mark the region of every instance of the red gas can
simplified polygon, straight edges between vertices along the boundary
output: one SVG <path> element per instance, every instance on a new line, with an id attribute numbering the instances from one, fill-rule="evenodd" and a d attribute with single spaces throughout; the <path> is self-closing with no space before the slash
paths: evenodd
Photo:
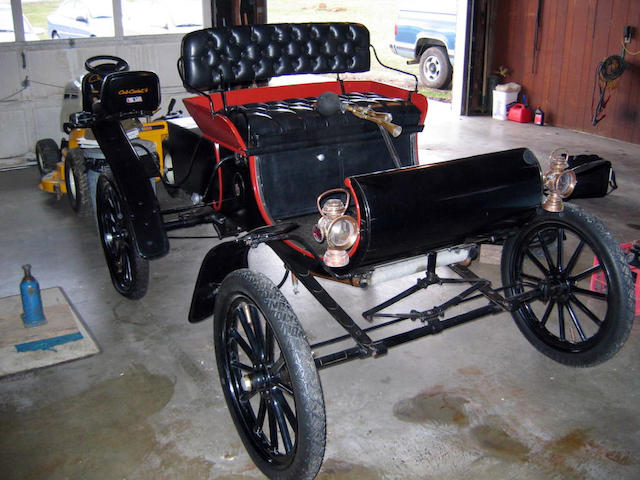
<path id="1" fill-rule="evenodd" d="M 510 108 L 507 116 L 508 120 L 509 120 L 521 123 L 527 123 L 532 121 L 532 111 L 523 104 L 518 103 L 514 105 Z"/>

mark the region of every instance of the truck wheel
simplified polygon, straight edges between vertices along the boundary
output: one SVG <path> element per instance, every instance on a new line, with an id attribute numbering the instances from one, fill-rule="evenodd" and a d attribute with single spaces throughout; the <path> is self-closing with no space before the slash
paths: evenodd
<path id="1" fill-rule="evenodd" d="M 41 139 L 36 143 L 35 150 L 37 165 L 41 176 L 42 176 L 56 169 L 57 164 L 61 158 L 61 153 L 56 142 L 52 139 L 48 138 L 46 139 Z"/>
<path id="2" fill-rule="evenodd" d="M 126 207 L 115 185 L 108 175 L 103 173 L 98 178 L 96 197 L 96 210 L 100 239 L 106 261 L 114 288 L 122 295 L 131 299 L 141 299 L 146 293 L 149 281 L 149 269 L 148 260 L 144 259 L 138 255 L 134 243 L 131 225 Z"/>
<path id="3" fill-rule="evenodd" d="M 91 215 L 92 208 L 91 203 L 89 183 L 84 155 L 80 148 L 75 148 L 68 151 L 64 164 L 65 182 L 67 197 L 72 210 L 80 216 L 87 216 Z"/>
<path id="4" fill-rule="evenodd" d="M 503 249 L 501 271 L 507 297 L 526 293 L 539 294 L 535 300 L 527 300 L 512 314 L 518 327 L 531 344 L 541 352 L 560 363 L 580 367 L 596 365 L 613 356 L 623 345 L 631 330 L 634 313 L 633 284 L 631 274 L 622 251 L 613 236 L 597 218 L 574 205 L 565 204 L 563 213 L 543 212 L 517 234 L 506 241 Z"/>
<path id="5" fill-rule="evenodd" d="M 326 421 L 323 396 L 319 377 L 310 348 L 295 314 L 284 296 L 265 275 L 246 269 L 233 271 L 225 278 L 217 294 L 214 317 L 214 342 L 219 375 L 228 407 L 241 439 L 254 462 L 268 478 L 286 480 L 311 480 L 315 477 L 323 461 L 326 432 Z"/>
<path id="6" fill-rule="evenodd" d="M 450 85 L 452 74 L 452 67 L 445 49 L 442 47 L 430 47 L 423 52 L 420 57 L 419 68 L 419 74 L 422 84 L 427 87 L 439 89 Z"/>

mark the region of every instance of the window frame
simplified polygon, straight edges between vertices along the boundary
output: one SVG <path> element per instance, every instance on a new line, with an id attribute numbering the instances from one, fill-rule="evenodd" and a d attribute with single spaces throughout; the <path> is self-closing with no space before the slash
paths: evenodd
<path id="1" fill-rule="evenodd" d="M 173 37 L 180 38 L 184 35 L 180 33 L 163 33 L 132 35 L 124 35 L 122 8 L 122 0 L 112 0 L 113 17 L 114 25 L 114 36 L 65 39 L 48 39 L 36 41 L 32 40 L 26 41 L 24 27 L 22 21 L 23 15 L 22 4 L 22 0 L 10 0 L 14 29 L 14 41 L 0 42 L 0 48 L 17 44 L 24 45 L 60 45 L 73 40 L 73 42 L 94 42 L 98 39 L 107 40 L 114 40 L 118 41 L 133 38 L 143 38 L 147 37 L 152 38 L 168 38 Z M 201 0 L 203 21 L 203 28 L 207 28 L 211 26 L 211 0 Z"/>

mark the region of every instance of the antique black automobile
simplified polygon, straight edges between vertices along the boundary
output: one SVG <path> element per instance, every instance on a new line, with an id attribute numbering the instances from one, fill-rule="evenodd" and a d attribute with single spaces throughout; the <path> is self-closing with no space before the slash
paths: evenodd
<path id="1" fill-rule="evenodd" d="M 223 239 L 207 253 L 196 280 L 189 318 L 194 323 L 214 315 L 213 334 L 220 379 L 233 420 L 253 461 L 270 479 L 314 479 L 323 460 L 326 433 L 324 404 L 318 370 L 350 360 L 384 354 L 392 347 L 479 318 L 508 310 L 522 332 L 537 349 L 557 361 L 572 366 L 591 366 L 612 357 L 628 336 L 633 318 L 631 275 L 616 241 L 597 218 L 562 200 L 575 186 L 575 175 L 566 169 L 566 156 L 556 152 L 545 175 L 533 153 L 523 148 L 419 166 L 416 135 L 422 130 L 427 111 L 427 100 L 418 93 L 370 81 L 342 80 L 339 74 L 369 70 L 369 32 L 359 23 L 261 25 L 207 29 L 186 34 L 178 67 L 186 89 L 201 94 L 184 102 L 196 124 L 170 121 L 164 163 L 172 166 L 172 186 L 196 197 L 199 205 L 162 211 L 119 120 L 152 113 L 159 103 L 158 78 L 151 72 L 116 72 L 106 76 L 92 111 L 76 115 L 74 122 L 91 127 L 111 166 L 98 180 L 97 213 L 105 255 L 116 288 L 128 297 L 136 286 L 136 265 L 168 253 L 167 230 L 210 222 Z M 248 268 L 248 250 L 266 243 L 344 330 L 346 334 L 311 345 L 285 297 L 267 277 Z M 361 288 L 419 272 L 415 286 L 361 314 L 369 327 L 360 326 L 329 294 L 317 278 Z M 502 245 L 502 287 L 495 287 L 469 269 L 482 244 Z M 448 301 L 424 310 L 401 308 L 409 297 L 435 284 L 459 284 L 457 293 Z M 300 73 L 337 73 L 336 81 L 273 87 L 254 86 L 272 77 Z M 405 332 L 381 337 L 381 328 L 403 322 L 411 325 Z M 336 343 L 351 340 L 352 346 L 335 351 Z M 591 285 L 595 274 L 604 280 L 597 289 Z M 445 276 L 435 268 L 448 265 Z"/>

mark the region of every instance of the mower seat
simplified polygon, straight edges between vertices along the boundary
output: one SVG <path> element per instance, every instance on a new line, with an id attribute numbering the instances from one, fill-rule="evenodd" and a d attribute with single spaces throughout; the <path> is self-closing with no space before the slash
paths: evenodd
<path id="1" fill-rule="evenodd" d="M 93 104 L 93 113 L 100 115 L 105 115 L 119 119 L 132 118 L 151 115 L 158 109 L 160 102 L 160 89 L 158 76 L 154 72 L 142 71 L 125 71 L 108 74 L 103 81 L 99 101 Z"/>

